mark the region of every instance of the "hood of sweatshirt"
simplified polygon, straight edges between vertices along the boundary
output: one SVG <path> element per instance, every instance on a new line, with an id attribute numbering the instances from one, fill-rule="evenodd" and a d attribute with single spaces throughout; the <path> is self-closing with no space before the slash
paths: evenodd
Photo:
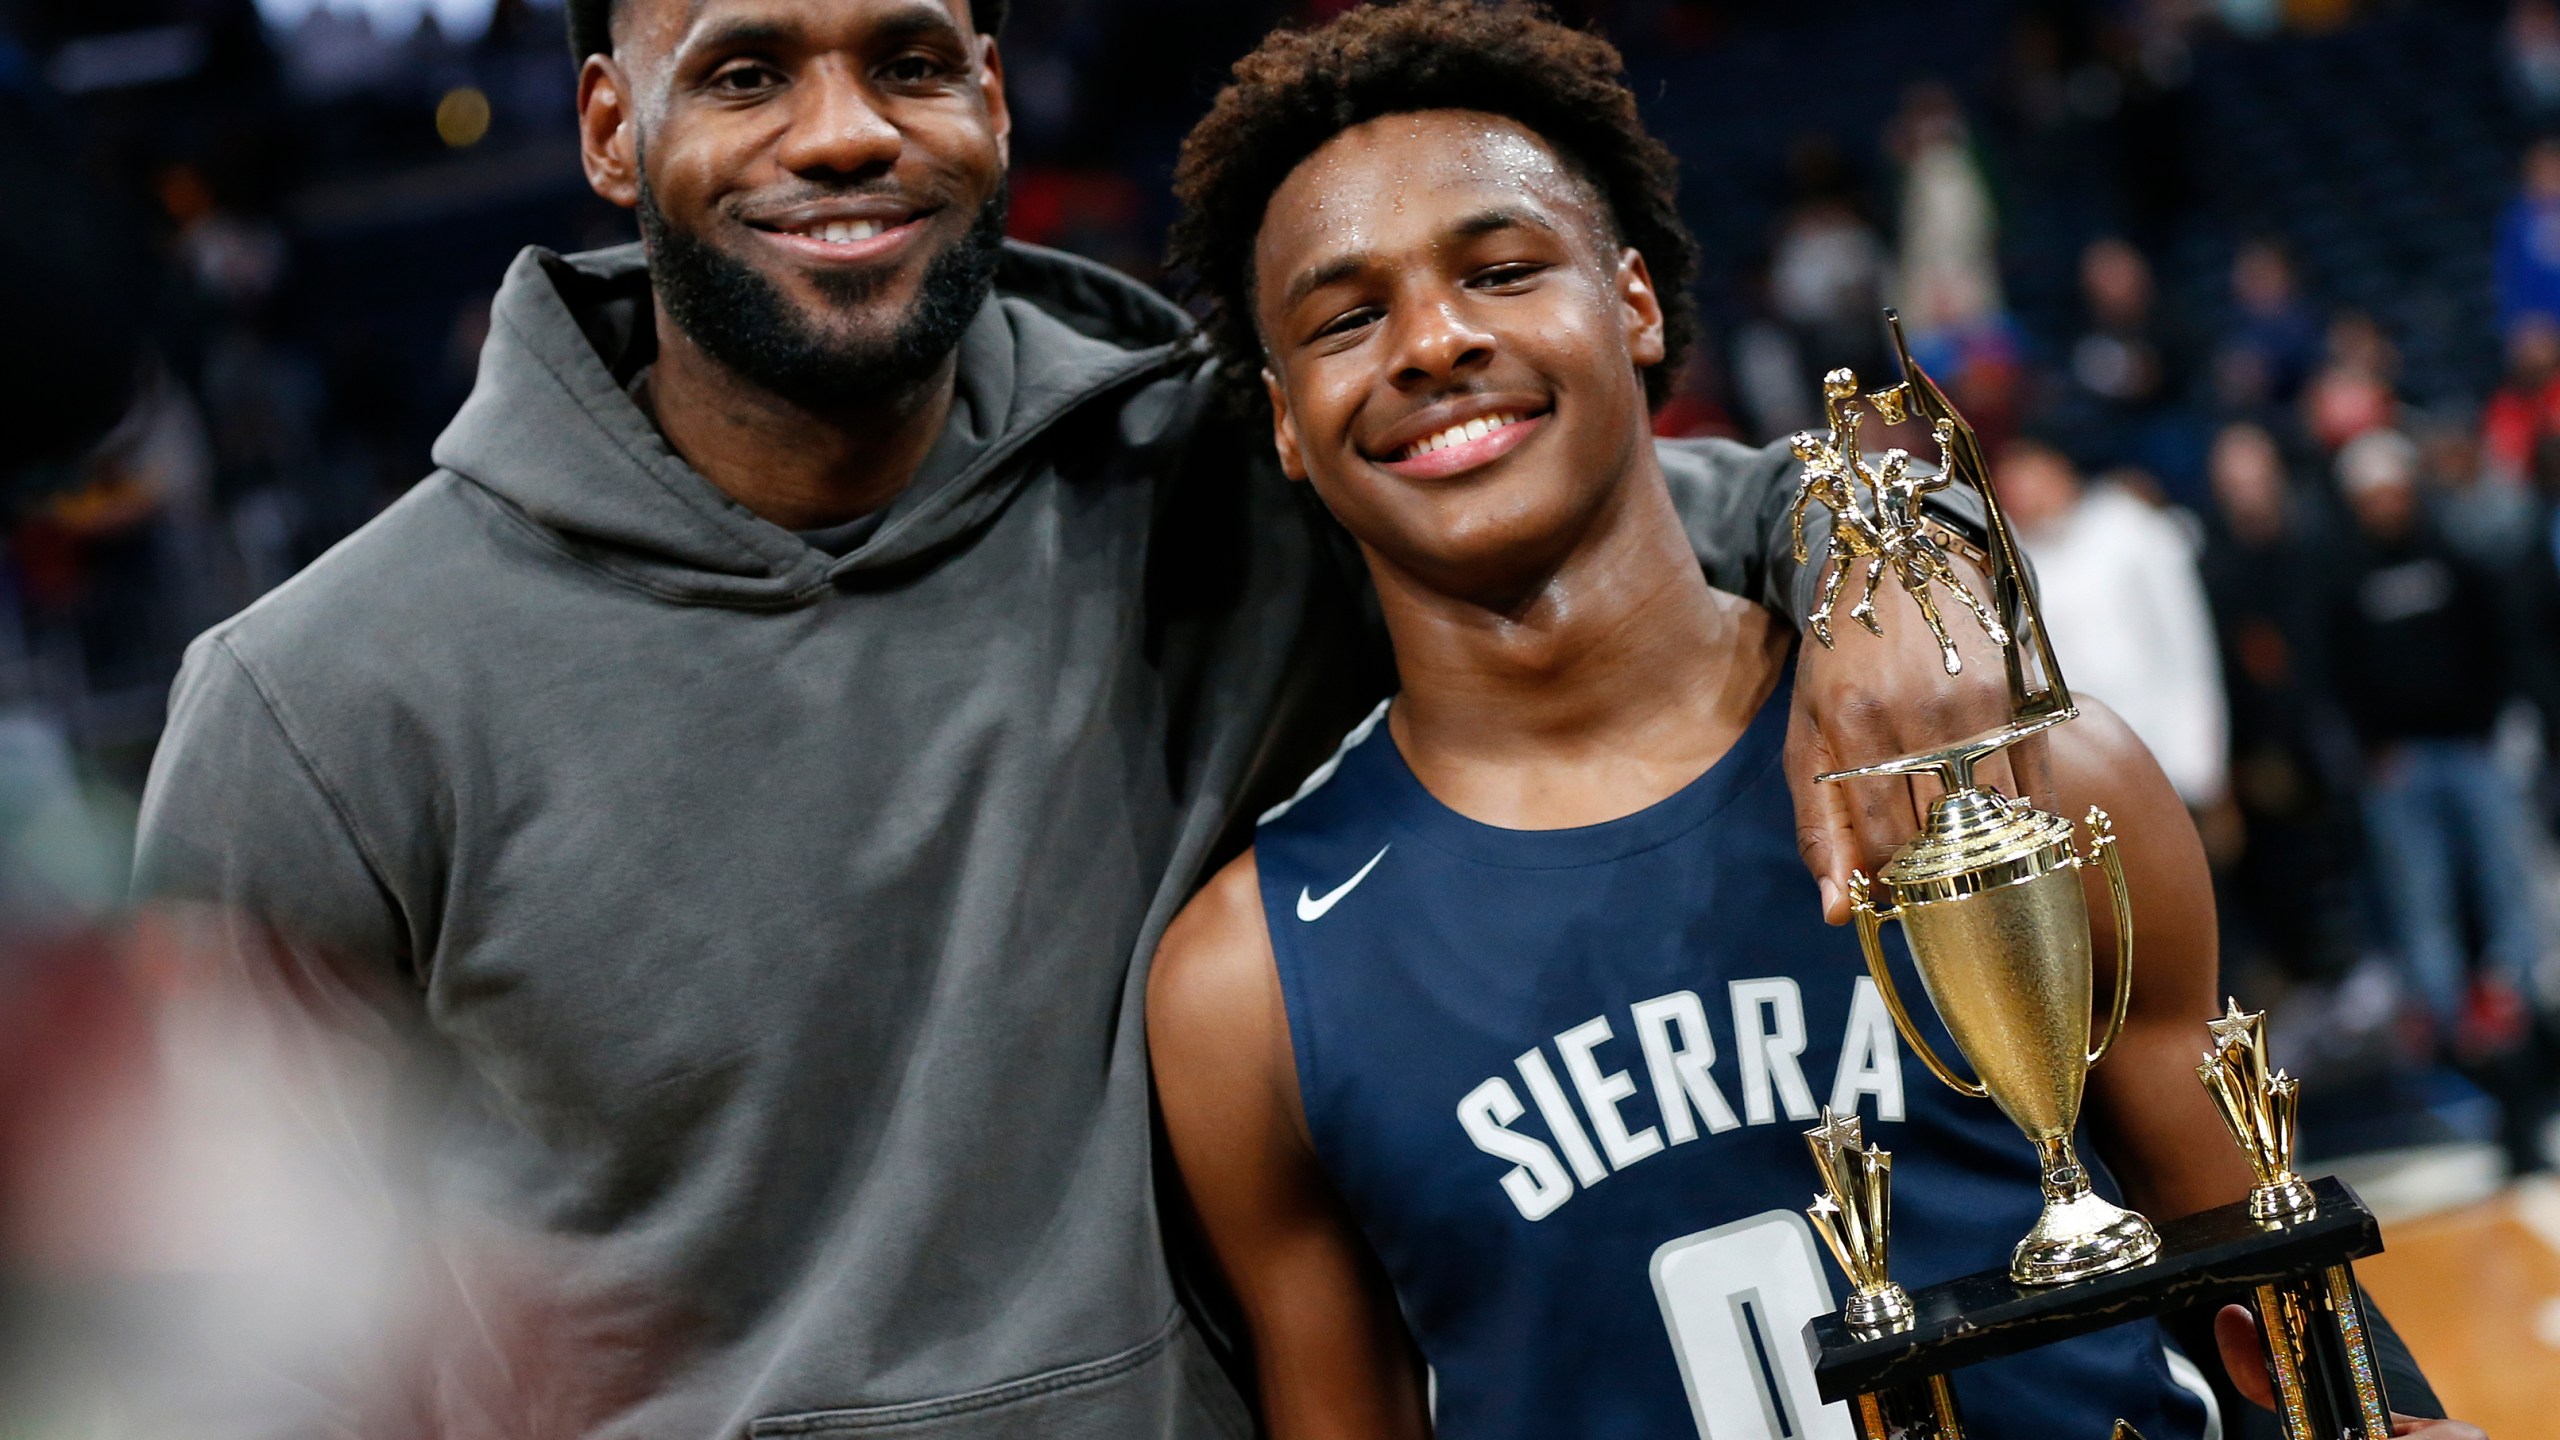
<path id="1" fill-rule="evenodd" d="M 1031 472 L 1015 460 L 1029 443 L 1095 398 L 1189 362 L 1193 330 L 1182 310 L 1138 283 L 1077 257 L 1008 242 L 992 295 L 962 335 L 952 417 L 914 486 L 893 502 L 879 530 L 847 556 L 832 556 L 726 496 L 672 450 L 626 387 L 655 349 L 647 267 L 637 244 L 567 257 L 529 246 L 511 266 L 496 296 L 473 392 L 433 447 L 434 463 L 498 498 L 570 555 L 671 600 L 759 608 L 794 604 L 855 572 L 910 564 L 964 538 L 999 512 Z"/>

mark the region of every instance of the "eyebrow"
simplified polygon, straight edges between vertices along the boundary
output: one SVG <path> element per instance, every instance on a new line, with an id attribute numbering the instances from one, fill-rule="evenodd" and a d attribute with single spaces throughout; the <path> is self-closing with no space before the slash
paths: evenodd
<path id="1" fill-rule="evenodd" d="M 1293 308 L 1311 294 L 1327 286 L 1354 278 L 1371 264 L 1374 258 L 1370 252 L 1358 251 L 1342 255 L 1301 273 L 1290 281 L 1283 294 L 1283 309 Z"/>
<path id="2" fill-rule="evenodd" d="M 877 38 L 885 42 L 896 43 L 922 39 L 961 41 L 965 37 L 944 8 L 930 4 L 913 4 L 883 21 L 876 32 Z"/>
<path id="3" fill-rule="evenodd" d="M 1451 229 L 1457 237 L 1470 239 L 1512 228 L 1533 228 L 1554 233 L 1554 227 L 1542 216 L 1531 210 L 1517 206 L 1503 205 L 1476 211 L 1458 221 Z"/>
<path id="4" fill-rule="evenodd" d="M 1343 254 L 1298 274 L 1283 291 L 1283 308 L 1293 308 L 1311 294 L 1327 286 L 1351 279 L 1376 262 L 1372 252 L 1358 251 Z M 1533 210 L 1503 204 L 1471 212 L 1449 227 L 1449 235 L 1461 241 L 1516 228 L 1533 228 L 1554 234 L 1555 226 Z"/>
<path id="5" fill-rule="evenodd" d="M 807 30 L 799 22 L 749 16 L 719 22 L 707 31 L 688 37 L 683 51 L 784 46 L 804 40 Z M 882 21 L 867 39 L 885 47 L 927 38 L 957 43 L 964 37 L 943 8 L 927 3 L 910 4 Z M 707 0 L 693 0 L 690 17 L 699 15 Z"/>
<path id="6" fill-rule="evenodd" d="M 708 30 L 688 37 L 678 53 L 697 53 L 701 51 L 783 46 L 798 40 L 804 33 L 803 27 L 795 23 L 763 19 L 746 18 L 719 22 Z"/>

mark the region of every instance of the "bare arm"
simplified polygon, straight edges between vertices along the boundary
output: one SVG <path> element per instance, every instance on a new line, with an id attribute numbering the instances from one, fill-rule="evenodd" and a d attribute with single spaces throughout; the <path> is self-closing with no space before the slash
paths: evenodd
<path id="1" fill-rule="evenodd" d="M 1229 864 L 1177 917 L 1159 948 L 1147 990 L 1148 1027 L 1157 1092 L 1175 1159 L 1192 1204 L 1247 1316 L 1266 1423 L 1273 1440 L 1422 1440 L 1430 1434 L 1421 1363 L 1385 1277 L 1355 1223 L 1322 1172 L 1306 1130 L 1278 975 L 1263 917 L 1253 853 Z"/>
<path id="2" fill-rule="evenodd" d="M 2049 750 L 2061 812 L 2076 818 L 2097 805 L 2113 818 L 2132 899 L 2135 979 L 2125 1029 L 2110 1055 L 2090 1074 L 2091 1116 L 2097 1140 L 2133 1206 L 2156 1219 L 2173 1218 L 2245 1197 L 2254 1177 L 2222 1126 L 2194 1070 L 2206 1047 L 2205 1021 L 2219 1013 L 2218 932 L 2209 871 L 2192 819 L 2157 762 L 2113 711 L 2081 696 L 2082 717 L 2054 732 Z M 2084 876 L 2096 940 L 2098 1009 L 2102 1020 L 2111 998 L 2117 955 L 2105 878 L 2092 866 Z"/>

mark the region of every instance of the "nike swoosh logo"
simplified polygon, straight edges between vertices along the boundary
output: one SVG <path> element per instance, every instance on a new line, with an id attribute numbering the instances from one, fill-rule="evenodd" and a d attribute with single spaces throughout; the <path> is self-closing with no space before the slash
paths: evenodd
<path id="1" fill-rule="evenodd" d="M 1348 880 L 1321 897 L 1314 897 L 1304 886 L 1296 903 L 1297 918 L 1303 922 L 1312 922 L 1322 917 L 1352 890 L 1359 885 L 1382 859 L 1390 847 L 1382 846 L 1381 850 Z"/>

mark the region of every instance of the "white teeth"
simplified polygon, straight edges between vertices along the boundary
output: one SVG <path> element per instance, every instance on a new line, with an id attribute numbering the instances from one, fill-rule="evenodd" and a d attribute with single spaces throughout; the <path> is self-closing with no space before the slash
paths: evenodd
<path id="1" fill-rule="evenodd" d="M 1514 414 L 1499 413 L 1464 422 L 1435 433 L 1407 447 L 1395 457 L 1399 460 L 1408 460 L 1443 448 L 1477 439 L 1526 417 Z"/>
<path id="2" fill-rule="evenodd" d="M 877 220 L 827 221 L 814 230 L 815 237 L 829 243 L 852 243 L 876 237 L 885 228 Z"/>

